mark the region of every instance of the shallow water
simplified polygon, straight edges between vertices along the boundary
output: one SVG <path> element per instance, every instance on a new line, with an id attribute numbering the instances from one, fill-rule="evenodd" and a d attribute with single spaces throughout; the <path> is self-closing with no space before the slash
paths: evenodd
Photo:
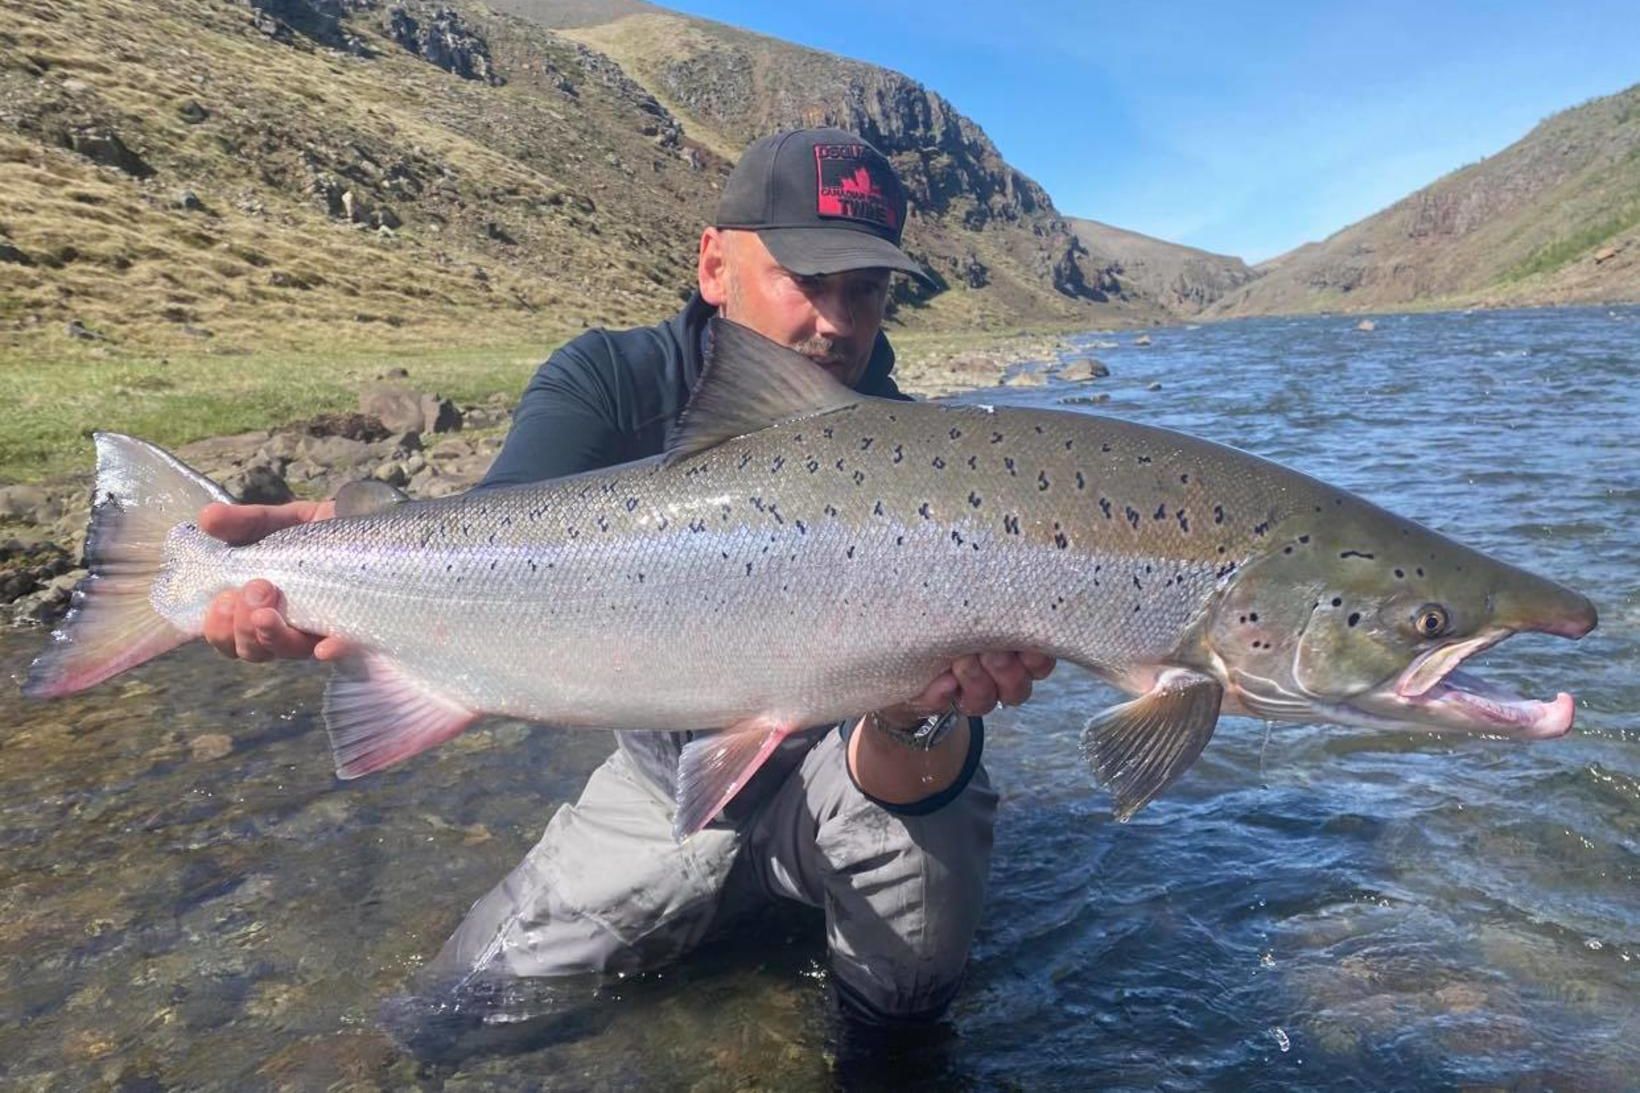
<path id="1" fill-rule="evenodd" d="M 1580 717 L 1573 736 L 1540 744 L 1225 721 L 1198 765 L 1130 824 L 1117 825 L 1075 756 L 1080 722 L 1115 696 L 1071 668 L 1055 674 L 1029 706 L 990 718 L 987 763 L 1004 796 L 989 903 L 968 981 L 952 1012 L 955 1035 L 918 1073 L 945 1088 L 1633 1088 L 1640 1040 L 1640 308 L 1386 316 L 1367 334 L 1345 318 L 1274 319 L 1152 332 L 1154 346 L 1095 350 L 1114 374 L 1096 383 L 996 390 L 976 400 L 1049 406 L 1099 392 L 1113 397 L 1096 411 L 1186 430 L 1273 457 L 1587 592 L 1600 608 L 1601 628 L 1578 645 L 1547 637 L 1515 638 L 1484 658 L 1488 676 L 1536 694 L 1575 693 Z M 479 896 L 512 865 L 610 747 L 604 734 L 544 732 L 495 721 L 400 769 L 350 784 L 335 781 L 317 711 L 324 676 L 315 666 L 237 667 L 193 646 L 74 699 L 39 706 L 0 692 L 0 1084 L 10 1087 L 227 1088 L 825 1088 L 835 1083 L 818 924 L 811 913 L 787 912 L 669 972 L 605 989 L 561 1029 L 431 1062 L 402 1053 L 378 1028 L 375 1016 Z M 0 635 L 0 671 L 18 677 L 45 635 Z"/>

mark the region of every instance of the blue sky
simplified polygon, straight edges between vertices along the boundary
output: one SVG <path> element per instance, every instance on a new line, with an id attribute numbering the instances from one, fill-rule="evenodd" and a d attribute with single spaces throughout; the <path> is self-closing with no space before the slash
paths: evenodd
<path id="1" fill-rule="evenodd" d="M 1502 149 L 1550 113 L 1640 82 L 1640 0 L 1548 2 L 1293 3 L 1176 1 L 1166 4 L 911 0 L 797 5 L 739 0 L 660 0 L 673 8 L 897 69 L 939 92 L 983 127 L 1011 163 L 1046 186 L 1060 210 L 1257 262 L 1334 232 L 1448 172 Z"/>

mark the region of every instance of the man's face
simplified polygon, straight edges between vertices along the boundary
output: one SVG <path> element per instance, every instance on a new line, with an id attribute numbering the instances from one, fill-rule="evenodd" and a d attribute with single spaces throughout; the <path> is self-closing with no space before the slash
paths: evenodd
<path id="1" fill-rule="evenodd" d="M 708 228 L 702 236 L 699 273 L 702 296 L 725 316 L 809 357 L 846 385 L 853 386 L 863 377 L 884 316 L 890 273 L 885 269 L 862 269 L 820 276 L 803 276 L 782 268 L 754 232 Z"/>

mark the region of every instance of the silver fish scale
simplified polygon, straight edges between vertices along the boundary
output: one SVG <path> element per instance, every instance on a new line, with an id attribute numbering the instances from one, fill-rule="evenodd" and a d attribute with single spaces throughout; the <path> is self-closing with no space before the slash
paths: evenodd
<path id="1" fill-rule="evenodd" d="M 561 480 L 400 505 L 382 514 L 317 522 L 232 551 L 217 586 L 265 576 L 284 589 L 292 623 L 386 652 L 409 672 L 472 709 L 582 727 L 716 728 L 759 714 L 815 725 L 916 694 L 954 655 L 986 649 L 1039 648 L 1112 676 L 1173 657 L 1213 592 L 1256 552 L 1273 544 L 1276 524 L 1320 498 L 1320 484 L 1240 453 L 1173 433 L 1085 415 L 866 401 L 856 406 L 738 438 L 670 465 L 654 459 Z"/>

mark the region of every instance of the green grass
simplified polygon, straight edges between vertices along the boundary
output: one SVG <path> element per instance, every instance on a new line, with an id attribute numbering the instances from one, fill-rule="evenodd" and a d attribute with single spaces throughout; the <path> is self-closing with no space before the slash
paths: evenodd
<path id="1" fill-rule="evenodd" d="M 323 412 L 356 409 L 360 388 L 391 367 L 407 368 L 410 386 L 471 404 L 497 393 L 516 398 L 537 363 L 558 343 L 550 342 L 450 349 L 267 353 L 242 356 L 182 355 L 95 355 L 95 349 L 65 351 L 46 359 L 11 352 L 0 353 L 0 398 L 11 412 L 0 419 L 0 482 L 30 482 L 89 471 L 94 463 L 90 435 L 95 430 L 117 430 L 170 447 L 209 437 L 278 426 Z"/>
<path id="2" fill-rule="evenodd" d="M 1524 260 L 1504 272 L 1498 279 L 1500 283 L 1513 283 L 1537 274 L 1555 271 L 1624 231 L 1640 223 L 1640 202 L 1631 202 L 1612 215 L 1595 222 L 1577 232 L 1535 250 Z"/>

